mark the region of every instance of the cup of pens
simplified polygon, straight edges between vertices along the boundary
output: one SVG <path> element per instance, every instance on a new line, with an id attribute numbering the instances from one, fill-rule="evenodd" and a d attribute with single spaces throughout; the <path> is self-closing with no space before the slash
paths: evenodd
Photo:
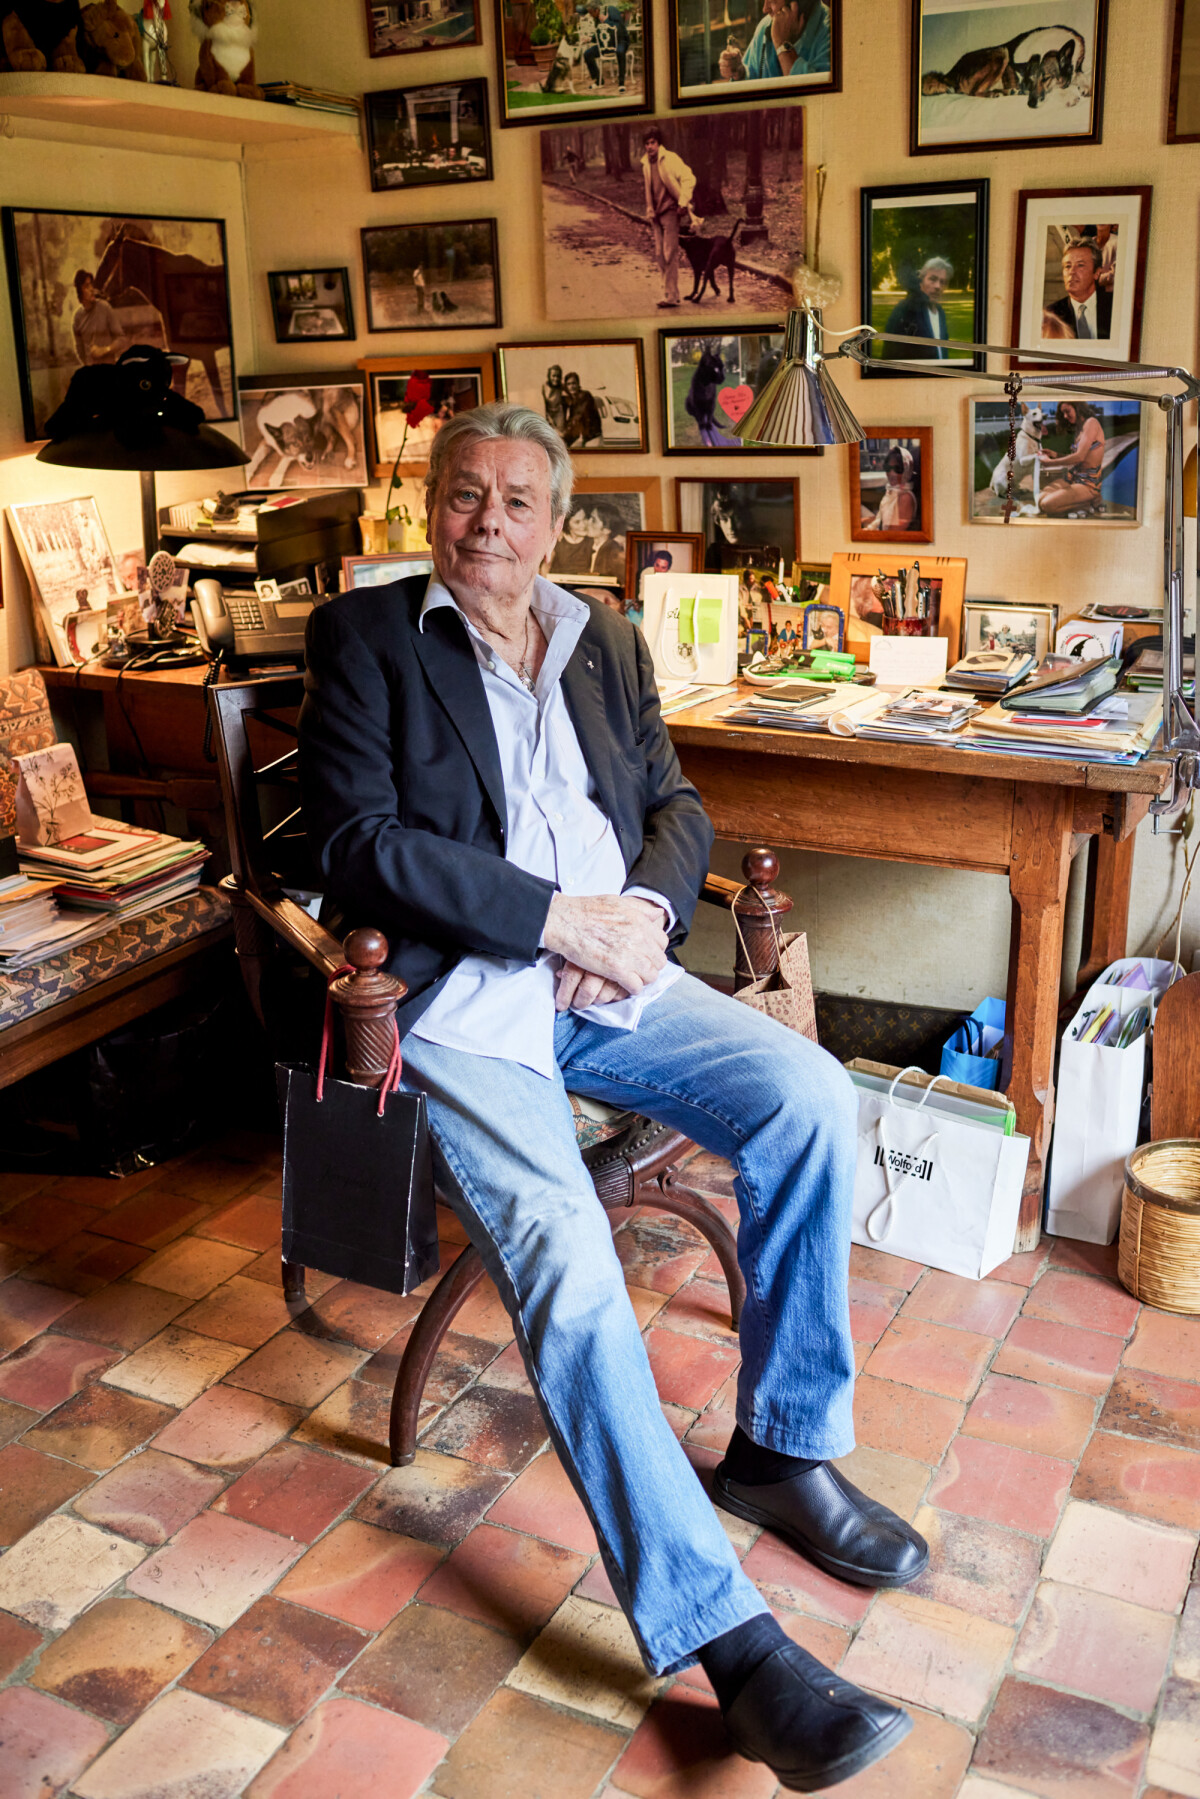
<path id="1" fill-rule="evenodd" d="M 875 585 L 880 597 L 882 608 L 881 628 L 884 635 L 898 635 L 914 637 L 929 637 L 935 634 L 935 621 L 930 583 L 920 579 L 919 563 L 915 562 L 911 569 L 902 569 L 896 576 L 877 575 Z"/>

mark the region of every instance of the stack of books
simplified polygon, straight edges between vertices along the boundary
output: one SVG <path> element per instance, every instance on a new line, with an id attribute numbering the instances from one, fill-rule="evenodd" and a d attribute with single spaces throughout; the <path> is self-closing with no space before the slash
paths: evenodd
<path id="1" fill-rule="evenodd" d="M 193 891 L 199 884 L 201 868 L 209 853 L 204 844 L 137 827 L 114 826 L 104 819 L 92 819 L 92 829 L 51 845 L 18 845 L 22 870 L 53 881 L 56 899 L 93 914 L 100 911 L 111 919 L 136 915 Z"/>
<path id="2" fill-rule="evenodd" d="M 1143 649 L 1126 675 L 1126 684 L 1136 691 L 1162 691 L 1164 672 L 1164 653 L 1162 649 Z M 1182 658 L 1182 693 L 1189 699 L 1194 697 L 1195 685 L 1195 654 L 1184 654 Z"/>
<path id="3" fill-rule="evenodd" d="M 949 687 L 989 695 L 1002 695 L 1034 669 L 1036 659 L 1026 651 L 976 651 L 964 657 L 948 671 L 944 683 Z"/>
<path id="4" fill-rule="evenodd" d="M 789 681 L 786 695 L 756 695 L 724 710 L 716 715 L 731 726 L 764 727 L 804 732 L 828 731 L 833 718 L 871 697 L 862 688 L 851 683 L 840 683 L 833 687 L 827 682 L 809 684 L 798 681 Z"/>
<path id="5" fill-rule="evenodd" d="M 358 101 L 353 97 L 289 82 L 262 83 L 264 97 L 267 101 L 357 117 L 360 109 Z"/>
<path id="6" fill-rule="evenodd" d="M 1035 712 L 1064 717 L 1079 717 L 1091 711 L 1097 703 L 1115 691 L 1121 676 L 1121 662 L 1118 656 L 1103 656 L 1087 659 L 1051 654 L 1045 657 L 1038 669 L 1014 690 L 1007 693 L 1000 703 L 1005 709 L 1027 713 Z"/>

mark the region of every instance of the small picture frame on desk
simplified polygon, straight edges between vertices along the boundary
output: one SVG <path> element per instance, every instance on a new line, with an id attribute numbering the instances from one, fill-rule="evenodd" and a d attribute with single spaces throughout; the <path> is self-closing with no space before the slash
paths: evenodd
<path id="1" fill-rule="evenodd" d="M 933 539 L 933 428 L 914 426 L 870 426 L 862 443 L 850 443 L 848 468 L 851 541 L 869 543 L 931 543 Z"/>
<path id="2" fill-rule="evenodd" d="M 433 573 L 434 565 L 429 551 L 416 551 L 342 556 L 342 591 L 352 591 L 364 588 L 384 586 L 411 576 Z"/>
<path id="3" fill-rule="evenodd" d="M 844 648 L 864 663 L 869 660 L 871 639 L 883 635 L 883 606 L 874 585 L 875 575 L 896 576 L 913 563 L 913 556 L 903 553 L 835 553 L 831 560 L 830 603 L 842 609 L 845 619 Z M 932 635 L 949 639 L 948 661 L 957 659 L 949 653 L 959 644 L 968 560 L 960 557 L 921 557 L 919 578 L 930 585 L 933 623 Z"/>
<path id="4" fill-rule="evenodd" d="M 991 651 L 1021 652 L 1034 656 L 1038 662 L 1053 648 L 1060 610 L 1056 604 L 1030 605 L 980 600 L 965 602 L 962 609 L 962 627 L 960 657 Z"/>
<path id="5" fill-rule="evenodd" d="M 845 628 L 845 615 L 839 607 L 821 602 L 811 602 L 804 607 L 802 649 L 807 652 L 816 650 L 841 651 L 843 647 Z"/>

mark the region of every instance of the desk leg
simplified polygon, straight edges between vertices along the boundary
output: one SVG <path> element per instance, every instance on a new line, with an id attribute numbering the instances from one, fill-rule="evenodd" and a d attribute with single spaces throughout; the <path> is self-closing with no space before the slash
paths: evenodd
<path id="1" fill-rule="evenodd" d="M 1099 833 L 1094 840 L 1093 860 L 1089 867 L 1083 951 L 1077 982 L 1077 989 L 1083 990 L 1113 961 L 1127 955 L 1128 922 L 1131 884 L 1136 837 L 1132 831 L 1119 840 L 1106 833 Z"/>
<path id="2" fill-rule="evenodd" d="M 1041 1234 L 1042 1192 L 1054 1110 L 1053 1081 L 1065 906 L 1071 857 L 1073 803 L 1070 789 L 1019 784 L 1015 786 L 1010 881 L 1012 924 L 1007 1002 L 1009 1072 L 1007 1089 L 1014 1103 L 1019 1131 L 1030 1136 L 1031 1148 L 1015 1244 L 1017 1252 L 1035 1247 Z"/>

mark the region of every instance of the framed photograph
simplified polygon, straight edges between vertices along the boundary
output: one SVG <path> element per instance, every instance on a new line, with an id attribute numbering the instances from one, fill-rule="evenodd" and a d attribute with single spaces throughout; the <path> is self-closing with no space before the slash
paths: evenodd
<path id="1" fill-rule="evenodd" d="M 1098 143 L 1101 138 L 1107 0 L 947 0 L 912 0 L 910 153 L 914 155 L 965 151 Z"/>
<path id="2" fill-rule="evenodd" d="M 429 552 L 419 551 L 342 556 L 342 591 L 348 591 L 369 587 L 382 586 L 418 574 L 432 574 L 434 565 Z"/>
<path id="3" fill-rule="evenodd" d="M 932 427 L 891 426 L 866 428 L 869 433 L 863 442 L 849 445 L 848 472 L 851 540 L 866 542 L 932 543 L 933 539 L 932 458 Z"/>
<path id="4" fill-rule="evenodd" d="M 393 0 L 387 4 L 376 4 L 374 0 L 364 0 L 369 54 L 371 58 L 477 44 L 482 41 L 477 0 Z"/>
<path id="5" fill-rule="evenodd" d="M 454 83 L 435 83 L 365 94 L 367 146 L 372 188 L 378 192 L 492 180 L 493 176 L 486 81 L 482 78 Z"/>
<path id="6" fill-rule="evenodd" d="M 1137 360 L 1140 349 L 1146 258 L 1152 188 L 1144 186 L 1094 189 L 1023 190 L 1019 195 L 1011 344 L 1060 354 L 1074 340 L 1086 357 L 1122 361 Z M 1012 357 L 1010 367 L 1034 369 L 1045 366 Z"/>
<path id="7" fill-rule="evenodd" d="M 236 400 L 225 239 L 223 221 L 5 207 L 0 212 L 9 280 L 26 441 L 45 439 L 47 418 L 58 408 L 77 367 L 112 363 L 133 343 L 145 343 L 187 357 L 172 376 L 176 391 L 203 407 L 207 420 L 234 419 Z"/>
<path id="8" fill-rule="evenodd" d="M 768 101 L 841 90 L 841 0 L 791 0 L 769 14 L 748 0 L 668 0 L 673 107 Z"/>
<path id="9" fill-rule="evenodd" d="M 643 354 L 641 338 L 576 343 L 558 341 L 500 345 L 496 351 L 501 395 L 544 416 L 574 452 L 632 454 L 648 451 Z"/>
<path id="10" fill-rule="evenodd" d="M 782 331 L 763 331 L 737 326 L 713 334 L 692 330 L 659 330 L 663 443 L 664 455 L 727 455 L 747 448 L 730 428 L 745 416 L 781 360 L 784 339 Z M 822 456 L 822 448 L 779 448 L 753 445 L 754 455 Z"/>
<path id="11" fill-rule="evenodd" d="M 1168 110 L 1167 143 L 1200 142 L 1200 0 L 1175 0 L 1174 10 Z"/>
<path id="12" fill-rule="evenodd" d="M 268 277 L 275 331 L 277 342 L 353 340 L 355 332 L 348 269 L 330 268 L 271 272 Z"/>
<path id="13" fill-rule="evenodd" d="M 364 381 L 353 370 L 329 374 L 294 377 L 266 375 L 239 377 L 244 448 L 251 454 L 243 477 L 247 488 L 339 487 L 365 486 L 369 479 L 366 455 L 366 414 Z"/>
<path id="14" fill-rule="evenodd" d="M 1083 524 L 1130 527 L 1142 523 L 1142 473 L 1145 409 L 1134 400 L 1084 400 L 1071 397 L 1019 403 L 1019 427 L 1011 460 L 1008 400 L 969 399 L 968 522 L 1002 524 L 1010 476 L 1015 504 L 1011 524 Z"/>
<path id="15" fill-rule="evenodd" d="M 650 0 L 595 0 L 587 5 L 566 0 L 494 0 L 499 65 L 497 75 L 502 127 L 573 121 L 578 124 L 650 111 L 653 103 L 652 38 Z"/>
<path id="16" fill-rule="evenodd" d="M 796 479 L 716 480 L 676 478 L 676 523 L 681 531 L 702 533 L 705 545 L 705 569 L 720 573 L 752 562 L 776 570 L 781 560 L 787 572 L 800 555 L 800 508 L 799 485 Z"/>
<path id="17" fill-rule="evenodd" d="M 814 601 L 804 607 L 802 648 L 806 651 L 816 650 L 841 651 L 843 646 L 845 619 L 842 610 L 836 606 Z"/>
<path id="18" fill-rule="evenodd" d="M 375 226 L 360 230 L 369 332 L 456 330 L 471 327 L 499 327 L 502 323 L 498 251 L 494 218 L 421 224 Z"/>
<path id="19" fill-rule="evenodd" d="M 913 556 L 903 553 L 867 552 L 836 553 L 832 558 L 829 601 L 843 612 L 845 623 L 843 647 L 863 663 L 869 660 L 871 639 L 882 634 L 883 605 L 873 581 L 876 574 L 895 576 L 913 563 Z M 920 562 L 921 580 L 930 582 L 934 624 L 933 635 L 949 639 L 948 660 L 954 662 L 960 637 L 967 565 L 965 557 L 921 557 Z"/>
<path id="20" fill-rule="evenodd" d="M 706 316 L 766 315 L 777 322 L 786 305 L 791 270 L 805 255 L 804 107 L 792 105 L 619 122 L 590 133 L 568 128 L 542 130 L 540 142 L 545 315 L 551 319 L 639 318 L 654 315 L 659 306 L 703 307 Z M 747 184 L 763 186 L 763 233 L 747 245 L 744 194 Z M 651 191 L 666 184 L 656 222 L 646 219 Z"/>
<path id="21" fill-rule="evenodd" d="M 106 607 L 124 591 L 95 499 L 89 496 L 64 500 L 10 504 L 8 515 L 31 589 L 35 632 L 39 657 L 67 668 L 83 659 L 72 652 L 66 619 L 84 609 L 98 611 L 103 626 Z"/>
<path id="22" fill-rule="evenodd" d="M 592 586 L 615 589 L 618 595 L 624 594 L 629 534 L 662 525 L 658 478 L 639 479 L 594 477 L 576 481 L 562 532 L 545 572 L 552 579 L 574 590 Z"/>
<path id="23" fill-rule="evenodd" d="M 872 358 L 862 375 L 919 378 L 916 372 L 887 366 L 895 362 L 952 361 L 982 372 L 986 367 L 986 355 L 955 347 L 955 343 L 986 342 L 988 208 L 989 182 L 979 180 L 871 188 L 861 190 L 861 317 L 879 330 L 928 341 L 917 344 L 871 344 Z"/>
<path id="24" fill-rule="evenodd" d="M 1034 656 L 1039 662 L 1052 649 L 1057 629 L 1059 609 L 1057 605 L 1020 605 L 997 602 L 968 600 L 963 603 L 960 657 L 991 652 L 1007 653 L 1022 652 Z"/>
<path id="25" fill-rule="evenodd" d="M 696 573 L 702 571 L 704 559 L 704 542 L 701 534 L 633 531 L 627 535 L 627 557 L 625 573 L 625 591 L 628 596 L 639 596 L 642 575 L 646 573 Z"/>
<path id="26" fill-rule="evenodd" d="M 377 477 L 390 476 L 394 466 L 399 476 L 424 476 L 433 440 L 445 420 L 496 398 L 492 358 L 488 353 L 470 352 L 460 356 L 419 356 L 361 359 L 358 365 L 367 383 L 371 426 L 369 449 L 372 473 Z"/>

